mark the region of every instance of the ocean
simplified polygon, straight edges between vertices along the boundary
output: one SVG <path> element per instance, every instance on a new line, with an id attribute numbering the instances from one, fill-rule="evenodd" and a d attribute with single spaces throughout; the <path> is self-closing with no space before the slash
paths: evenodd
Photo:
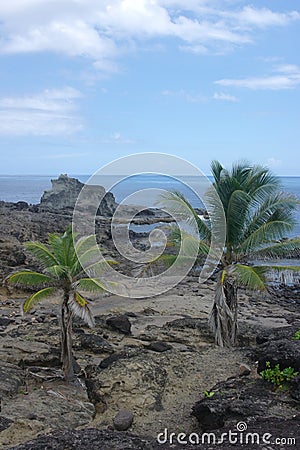
<path id="1" fill-rule="evenodd" d="M 175 190 L 182 192 L 194 207 L 203 207 L 201 200 L 195 194 L 193 190 L 199 182 L 199 177 L 180 177 L 180 180 L 166 176 L 153 174 L 146 174 L 144 175 L 135 175 L 127 178 L 116 184 L 117 177 L 106 175 L 101 176 L 101 184 L 107 189 L 111 190 L 115 196 L 117 203 L 123 202 L 129 204 L 138 204 L 148 206 L 154 206 L 157 199 L 157 193 L 154 189 Z M 0 175 L 0 199 L 9 202 L 13 202 L 24 201 L 30 204 L 36 204 L 40 202 L 40 199 L 44 191 L 51 189 L 51 179 L 58 176 L 27 175 L 25 176 L 16 176 Z M 300 199 L 300 177 L 280 177 L 283 192 L 284 191 L 293 194 Z M 297 224 L 292 234 L 294 236 L 300 236 L 300 207 L 295 213 Z M 69 175 L 78 179 L 84 183 L 89 179 L 89 175 Z M 139 194 L 133 195 L 137 190 Z M 128 196 L 132 197 L 126 200 Z"/>

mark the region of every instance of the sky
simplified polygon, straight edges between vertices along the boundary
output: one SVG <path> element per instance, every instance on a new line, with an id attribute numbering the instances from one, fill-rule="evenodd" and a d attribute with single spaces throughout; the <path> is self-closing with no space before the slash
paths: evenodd
<path id="1" fill-rule="evenodd" d="M 0 0 L 0 149 L 2 174 L 91 174 L 114 159 L 135 153 L 150 152 L 167 153 L 187 159 L 209 175 L 210 160 L 217 159 L 226 166 L 239 159 L 266 165 L 279 175 L 299 176 L 300 110 L 300 2 L 293 0 L 148 0 Z"/>

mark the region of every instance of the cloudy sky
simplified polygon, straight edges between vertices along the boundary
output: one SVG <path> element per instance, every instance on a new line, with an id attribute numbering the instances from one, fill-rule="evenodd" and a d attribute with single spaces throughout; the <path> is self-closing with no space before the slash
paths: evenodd
<path id="1" fill-rule="evenodd" d="M 225 165 L 242 158 L 269 165 L 276 173 L 283 175 L 299 175 L 300 109 L 300 3 L 293 0 L 191 0 L 0 0 L 0 145 L 2 174 L 90 174 L 113 159 L 130 154 L 149 151 L 169 153 L 186 158 L 208 174 L 211 159 L 218 159 Z"/>

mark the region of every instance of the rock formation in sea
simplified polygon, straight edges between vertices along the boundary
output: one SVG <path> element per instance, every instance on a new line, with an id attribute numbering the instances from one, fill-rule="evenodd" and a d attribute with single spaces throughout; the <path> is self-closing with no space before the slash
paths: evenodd
<path id="1" fill-rule="evenodd" d="M 45 208 L 57 210 L 63 210 L 67 208 L 74 208 L 79 195 L 85 185 L 86 184 L 80 182 L 78 179 L 69 177 L 65 174 L 61 174 L 58 179 L 51 180 L 52 186 L 52 190 L 45 191 L 41 199 L 41 208 Z M 85 188 L 88 192 L 85 198 L 89 201 L 91 205 L 98 204 L 97 200 L 98 198 L 102 199 L 98 209 L 98 214 L 104 216 L 112 216 L 117 206 L 114 196 L 111 192 L 105 192 L 104 187 L 98 186 L 86 185 Z"/>

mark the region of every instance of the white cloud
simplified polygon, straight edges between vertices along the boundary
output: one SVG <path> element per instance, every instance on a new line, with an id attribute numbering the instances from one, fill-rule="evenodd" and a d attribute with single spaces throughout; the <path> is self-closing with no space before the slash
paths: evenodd
<path id="1" fill-rule="evenodd" d="M 82 122 L 76 112 L 77 106 L 75 102 L 81 97 L 81 93 L 75 89 L 69 87 L 61 89 L 48 89 L 39 94 L 31 95 L 20 97 L 8 97 L 0 98 L 0 135 L 61 135 L 70 134 L 79 130 L 83 127 Z"/>
<path id="2" fill-rule="evenodd" d="M 265 8 L 256 9 L 251 6 L 246 6 L 239 12 L 232 14 L 241 25 L 243 24 L 247 26 L 254 26 L 258 27 L 263 28 L 271 26 L 284 26 L 288 24 L 293 21 L 300 19 L 300 15 L 298 11 L 293 11 L 286 13 L 273 12 L 269 9 Z"/>
<path id="3" fill-rule="evenodd" d="M 239 102 L 238 98 L 232 95 L 221 92 L 216 92 L 211 96 L 206 96 L 198 94 L 194 94 L 190 93 L 183 89 L 181 89 L 176 91 L 172 90 L 166 90 L 161 93 L 163 96 L 176 97 L 188 102 L 193 103 L 203 103 L 215 100 L 231 102 Z"/>
<path id="4" fill-rule="evenodd" d="M 217 100 L 233 102 L 238 102 L 238 98 L 229 94 L 228 94 L 221 92 L 215 92 L 213 96 L 213 99 Z"/>
<path id="5" fill-rule="evenodd" d="M 293 65 L 280 65 L 274 72 L 274 74 L 261 77 L 252 77 L 240 79 L 221 79 L 214 82 L 219 85 L 228 87 L 228 86 L 244 88 L 255 90 L 274 90 L 293 89 L 300 85 L 300 67 Z"/>
<path id="6" fill-rule="evenodd" d="M 300 19 L 300 15 L 298 11 L 279 12 L 264 8 L 245 7 L 241 9 L 238 2 L 214 0 L 87 0 L 11 0 L 0 2 L 1 31 L 0 46 L 0 54 L 38 52 L 54 52 L 74 57 L 85 57 L 93 60 L 95 71 L 115 72 L 119 69 L 115 62 L 118 56 L 136 47 L 143 46 L 146 39 L 169 37 L 176 37 L 182 50 L 199 54 L 217 49 L 220 53 L 220 46 L 229 46 L 246 44 L 255 40 L 257 29 L 276 26 L 286 26 L 291 22 Z"/>
<path id="7" fill-rule="evenodd" d="M 278 167 L 282 165 L 282 160 L 272 157 L 267 159 L 267 164 L 270 168 L 274 168 Z"/>

